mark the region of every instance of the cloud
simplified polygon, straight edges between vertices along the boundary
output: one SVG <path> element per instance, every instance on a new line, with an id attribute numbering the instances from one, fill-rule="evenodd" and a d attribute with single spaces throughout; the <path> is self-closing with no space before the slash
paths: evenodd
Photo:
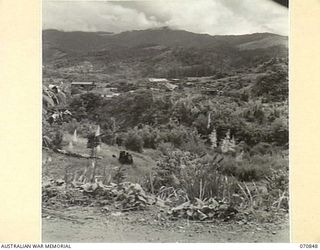
<path id="1" fill-rule="evenodd" d="M 103 31 L 118 32 L 135 29 L 143 29 L 155 27 L 158 27 L 160 24 L 153 20 L 147 18 L 143 12 L 139 12 L 133 9 L 123 7 L 119 5 L 112 4 L 111 2 L 101 2 L 79 1 L 75 2 L 69 1 L 64 2 L 58 1 L 43 2 L 43 28 L 47 29 L 50 28 L 59 29 L 67 31 L 77 30 L 84 31 Z"/>
<path id="2" fill-rule="evenodd" d="M 51 28 L 69 31 L 73 30 L 90 31 L 101 31 L 120 32 L 130 30 L 153 28 L 164 26 L 168 26 L 173 28 L 182 29 L 198 33 L 207 33 L 212 35 L 221 34 L 242 34 L 258 32 L 269 32 L 288 35 L 288 9 L 268 0 L 191 0 L 187 1 L 177 0 L 155 0 L 153 1 L 47 1 L 43 1 L 43 29 Z"/>

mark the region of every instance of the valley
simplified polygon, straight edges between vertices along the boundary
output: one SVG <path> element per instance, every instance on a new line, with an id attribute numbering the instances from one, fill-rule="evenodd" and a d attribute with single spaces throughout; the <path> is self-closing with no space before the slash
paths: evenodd
<path id="1" fill-rule="evenodd" d="M 289 217 L 288 106 L 288 38 L 270 33 L 260 33 L 236 36 L 212 36 L 165 28 L 130 31 L 116 34 L 105 32 L 66 32 L 55 30 L 43 30 L 43 115 L 42 192 L 43 240 L 48 241 L 111 242 L 289 242 L 288 221 Z M 121 155 L 128 158 L 122 162 Z"/>

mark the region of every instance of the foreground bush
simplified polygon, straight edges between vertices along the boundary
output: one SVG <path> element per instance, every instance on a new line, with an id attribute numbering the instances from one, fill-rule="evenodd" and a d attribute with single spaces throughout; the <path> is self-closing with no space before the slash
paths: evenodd
<path id="1" fill-rule="evenodd" d="M 159 161 L 153 177 L 149 177 L 153 193 L 165 200 L 174 201 L 182 198 L 186 201 L 190 200 L 191 202 L 198 199 L 204 201 L 212 198 L 228 202 L 241 209 L 253 209 L 257 210 L 262 209 L 288 209 L 288 177 L 287 160 L 281 156 L 256 156 L 251 159 L 246 158 L 241 162 L 236 162 L 233 157 L 228 156 L 221 161 L 221 154 L 207 155 L 200 157 L 198 155 L 180 151 L 173 151 Z"/>
<path id="2" fill-rule="evenodd" d="M 176 188 L 184 191 L 189 199 L 197 198 L 202 199 L 213 197 L 226 198 L 231 199 L 230 195 L 235 192 L 236 186 L 232 177 L 228 178 L 220 173 L 219 169 L 220 156 L 216 155 L 213 156 L 207 155 L 200 157 L 198 155 L 187 152 L 179 151 L 180 150 L 172 152 L 158 162 L 155 175 L 153 179 L 153 187 L 156 191 L 161 189 L 163 186 Z"/>

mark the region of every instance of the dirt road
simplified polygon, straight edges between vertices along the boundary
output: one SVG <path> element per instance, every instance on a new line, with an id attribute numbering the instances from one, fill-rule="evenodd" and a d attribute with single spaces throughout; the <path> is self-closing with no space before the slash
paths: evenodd
<path id="1" fill-rule="evenodd" d="M 47 242 L 140 242 L 217 242 L 289 242 L 289 225 L 287 220 L 274 224 L 267 223 L 259 224 L 254 223 L 242 224 L 235 222 L 204 223 L 190 221 L 183 219 L 175 221 L 170 221 L 151 211 L 129 212 L 128 213 L 112 212 L 104 213 L 96 208 L 73 207 L 62 211 L 43 209 L 42 231 L 43 233 L 42 241 Z"/>

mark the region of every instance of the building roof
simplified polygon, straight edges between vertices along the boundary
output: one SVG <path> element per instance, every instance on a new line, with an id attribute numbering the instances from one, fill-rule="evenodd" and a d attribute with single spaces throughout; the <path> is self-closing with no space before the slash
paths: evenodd
<path id="1" fill-rule="evenodd" d="M 73 82 L 70 84 L 75 85 L 92 85 L 95 83 L 92 81 L 90 82 Z"/>

